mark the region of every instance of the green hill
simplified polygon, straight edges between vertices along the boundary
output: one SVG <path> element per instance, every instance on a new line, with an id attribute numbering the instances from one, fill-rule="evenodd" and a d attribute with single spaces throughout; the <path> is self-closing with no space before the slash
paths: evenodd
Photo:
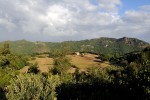
<path id="1" fill-rule="evenodd" d="M 98 53 L 102 53 L 110 55 L 118 54 L 122 54 L 129 53 L 129 52 L 142 50 L 145 46 L 149 45 L 149 43 L 147 43 L 141 40 L 134 38 L 130 38 L 124 37 L 119 39 L 103 37 L 101 38 L 92 39 L 88 40 L 74 41 L 56 42 L 32 42 L 24 40 L 14 41 L 9 41 L 11 50 L 13 53 L 24 54 L 29 54 L 38 53 L 49 52 L 55 49 L 63 49 L 61 48 L 67 47 L 72 52 L 85 52 Z M 2 43 L 1 41 L 0 46 L 2 46 L 3 42 Z"/>

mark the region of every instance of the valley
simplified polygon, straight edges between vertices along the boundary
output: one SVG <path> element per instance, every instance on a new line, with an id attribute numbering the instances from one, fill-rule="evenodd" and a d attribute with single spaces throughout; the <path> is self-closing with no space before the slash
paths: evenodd
<path id="1" fill-rule="evenodd" d="M 124 100 L 131 99 L 131 96 L 138 100 L 144 99 L 148 100 L 149 96 L 149 88 L 150 62 L 150 48 L 149 43 L 136 39 L 129 38 L 113 39 L 103 38 L 98 39 L 66 42 L 59 43 L 31 42 L 23 40 L 14 42 L 6 41 L 1 43 L 0 52 L 0 97 L 3 100 L 14 100 L 27 98 L 26 100 L 44 100 L 48 100 L 51 98 L 50 100 L 74 100 L 78 99 L 83 100 L 91 100 L 90 98 L 94 99 L 111 100 L 109 99 L 118 100 Z"/>

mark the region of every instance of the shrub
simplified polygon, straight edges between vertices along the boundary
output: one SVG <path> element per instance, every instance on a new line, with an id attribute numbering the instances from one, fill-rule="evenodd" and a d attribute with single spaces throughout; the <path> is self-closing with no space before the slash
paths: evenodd
<path id="1" fill-rule="evenodd" d="M 100 60 L 104 61 L 108 61 L 110 59 L 109 55 L 101 54 L 100 53 L 99 58 Z"/>
<path id="2" fill-rule="evenodd" d="M 4 67 L 10 64 L 10 61 L 4 56 L 0 56 L 0 66 L 3 67 Z"/>
<path id="3" fill-rule="evenodd" d="M 8 54 L 6 56 L 2 55 L 0 57 L 0 66 L 4 68 L 8 67 L 12 69 L 18 70 L 27 65 L 28 63 L 27 64 L 26 58 L 23 57 L 18 55 Z"/>
<path id="4" fill-rule="evenodd" d="M 10 54 L 9 42 L 8 44 L 8 42 L 4 42 L 3 47 L 1 50 L 1 54 L 5 56 L 8 54 Z"/>
<path id="5" fill-rule="evenodd" d="M 14 69 L 18 70 L 22 68 L 28 64 L 27 61 L 28 60 L 24 57 L 18 55 L 14 55 L 13 54 L 5 56 L 7 57 L 7 58 L 10 62 L 10 63 L 9 67 Z"/>
<path id="6" fill-rule="evenodd" d="M 40 72 L 40 70 L 38 68 L 38 63 L 36 63 L 32 65 L 28 68 L 28 73 L 32 73 L 36 74 Z"/>
<path id="7" fill-rule="evenodd" d="M 0 67 L 0 88 L 3 88 L 9 84 L 11 79 L 20 72 L 17 71 L 15 71 L 5 68 L 6 69 L 1 69 Z"/>
<path id="8" fill-rule="evenodd" d="M 70 59 L 66 57 L 56 57 L 58 58 L 54 58 L 54 66 L 52 70 L 51 70 L 53 74 L 61 74 L 65 72 L 66 72 L 67 69 L 71 67 Z"/>
<path id="9" fill-rule="evenodd" d="M 14 100 L 54 100 L 56 98 L 56 94 L 55 90 L 57 86 L 61 83 L 60 79 L 58 75 L 54 75 L 54 76 L 50 74 L 49 74 L 47 78 L 44 77 L 40 74 L 34 75 L 36 74 L 24 74 L 26 75 L 21 74 L 17 76 L 11 80 L 11 84 L 10 85 L 6 87 L 7 92 L 6 95 L 7 99 Z"/>

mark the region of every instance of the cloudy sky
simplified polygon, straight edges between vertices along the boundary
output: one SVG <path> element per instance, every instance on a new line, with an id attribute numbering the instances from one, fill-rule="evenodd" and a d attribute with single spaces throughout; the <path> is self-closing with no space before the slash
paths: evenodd
<path id="1" fill-rule="evenodd" d="M 127 37 L 133 37 L 141 39 L 145 41 L 150 42 L 150 0 L 0 0 L 0 41 L 9 40 L 19 40 L 24 39 L 32 41 L 58 41 L 75 40 L 79 40 L 95 38 L 102 37 L 109 37 L 118 38 L 126 36 Z"/>

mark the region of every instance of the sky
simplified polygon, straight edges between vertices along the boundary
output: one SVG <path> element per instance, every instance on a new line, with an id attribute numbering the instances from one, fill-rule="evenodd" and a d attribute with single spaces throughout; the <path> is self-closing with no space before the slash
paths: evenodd
<path id="1" fill-rule="evenodd" d="M 10 40 L 14 41 L 15 40 L 21 40 L 23 39 L 31 41 L 42 41 L 55 42 L 75 40 L 80 40 L 96 38 L 103 37 L 108 37 L 115 38 L 128 37 L 137 38 L 145 41 L 150 43 L 150 0 L 0 0 L 0 41 Z"/>

